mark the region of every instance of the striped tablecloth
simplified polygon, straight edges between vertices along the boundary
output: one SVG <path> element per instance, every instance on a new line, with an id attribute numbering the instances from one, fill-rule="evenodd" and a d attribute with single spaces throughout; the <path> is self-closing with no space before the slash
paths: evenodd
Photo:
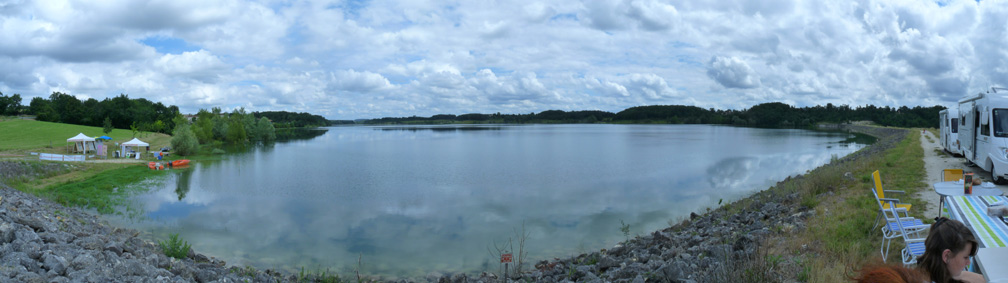
<path id="1" fill-rule="evenodd" d="M 1008 247 L 1008 226 L 1000 218 L 987 216 L 987 208 L 990 204 L 1008 200 L 1005 196 L 949 196 L 946 203 L 948 207 L 951 218 L 961 221 L 972 231 L 980 243 L 980 248 Z"/>

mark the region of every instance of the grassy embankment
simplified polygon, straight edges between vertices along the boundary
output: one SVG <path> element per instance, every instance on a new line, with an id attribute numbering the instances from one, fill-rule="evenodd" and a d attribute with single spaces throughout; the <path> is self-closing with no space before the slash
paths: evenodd
<path id="1" fill-rule="evenodd" d="M 49 198 L 62 204 L 89 207 L 104 213 L 112 212 L 116 197 L 124 195 L 129 192 L 122 185 L 135 183 L 152 174 L 164 174 L 150 171 L 145 164 L 147 160 L 121 159 L 92 160 L 85 162 L 66 162 L 40 161 L 37 156 L 28 154 L 32 152 L 67 154 L 67 139 L 80 133 L 90 136 L 99 136 L 104 135 L 102 128 L 67 124 L 5 118 L 0 121 L 0 158 L 8 161 L 23 162 L 31 167 L 46 167 L 45 164 L 66 164 L 61 170 L 44 170 L 41 175 L 34 178 L 21 178 L 4 181 L 11 187 L 42 197 Z M 139 138 L 151 144 L 152 149 L 170 145 L 170 136 L 161 133 L 138 133 Z M 107 135 L 113 138 L 113 142 L 124 142 L 133 138 L 133 134 L 130 130 L 115 129 Z"/>
<path id="2" fill-rule="evenodd" d="M 914 129 L 892 147 L 879 154 L 870 154 L 836 166 L 845 169 L 823 172 L 831 178 L 838 178 L 842 187 L 833 191 L 834 195 L 824 197 L 816 208 L 816 214 L 808 223 L 811 228 L 821 227 L 823 229 L 808 229 L 800 237 L 798 242 L 806 242 L 816 249 L 818 256 L 805 255 L 809 263 L 804 270 L 810 274 L 810 282 L 837 282 L 843 280 L 850 270 L 880 259 L 881 232 L 877 230 L 870 230 L 875 220 L 879 207 L 870 191 L 874 188 L 871 172 L 879 170 L 884 188 L 907 191 L 905 195 L 893 195 L 887 197 L 897 197 L 906 202 L 914 204 L 910 214 L 921 219 L 927 219 L 924 212 L 933 210 L 915 196 L 917 192 L 927 189 L 923 150 L 920 144 L 920 130 Z M 890 248 L 888 262 L 900 264 L 900 251 L 903 247 L 902 240 L 895 240 Z M 854 181 L 843 181 L 842 174 L 849 171 L 853 173 Z M 830 189 L 829 183 L 819 183 L 828 187 L 813 188 L 816 192 Z M 927 224 L 934 220 L 925 220 Z"/>
<path id="3" fill-rule="evenodd" d="M 807 219 L 806 229 L 792 233 L 784 232 L 762 244 L 769 250 L 766 261 L 776 261 L 770 264 L 777 265 L 780 258 L 791 260 L 782 271 L 786 277 L 803 282 L 845 282 L 851 271 L 869 263 L 874 263 L 880 260 L 881 233 L 877 230 L 871 230 L 879 207 L 870 191 L 873 187 L 872 171 L 880 170 L 885 189 L 906 190 L 906 195 L 891 196 L 914 204 L 910 215 L 925 219 L 924 211 L 932 211 L 933 207 L 926 207 L 922 201 L 914 196 L 916 192 L 926 189 L 923 156 L 923 150 L 919 143 L 920 129 L 907 130 L 905 137 L 886 144 L 883 136 L 875 145 L 816 169 L 801 177 L 792 179 L 762 193 L 800 193 L 800 205 L 814 209 L 815 214 Z M 887 260 L 891 264 L 900 264 L 899 254 L 904 245 L 901 240 L 894 240 Z M 737 209 L 748 207 L 752 197 L 726 206 L 722 209 Z M 843 176 L 850 171 L 850 177 Z M 933 220 L 925 220 L 928 224 Z"/>

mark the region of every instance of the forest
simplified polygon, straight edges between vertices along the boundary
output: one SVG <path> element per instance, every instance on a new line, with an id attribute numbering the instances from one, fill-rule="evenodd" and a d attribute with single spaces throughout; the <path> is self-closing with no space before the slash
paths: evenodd
<path id="1" fill-rule="evenodd" d="M 478 113 L 460 114 L 440 114 L 429 117 L 389 117 L 357 121 L 341 120 L 329 120 L 319 115 L 283 111 L 245 112 L 223 113 L 220 109 L 202 110 L 196 116 L 212 122 L 212 117 L 230 116 L 234 115 L 249 123 L 246 130 L 252 130 L 259 119 L 264 118 L 269 120 L 276 129 L 296 128 L 351 124 L 381 125 L 396 124 L 426 124 L 491 123 L 514 124 L 539 123 L 642 123 L 665 124 L 716 124 L 771 128 L 809 128 L 819 123 L 837 123 L 855 121 L 871 121 L 884 126 L 907 127 L 937 127 L 939 123 L 939 112 L 947 108 L 941 106 L 921 107 L 857 106 L 828 104 L 809 107 L 796 107 L 780 102 L 768 102 L 740 110 L 722 110 L 682 105 L 660 105 L 632 107 L 615 113 L 595 110 L 570 111 L 552 110 L 526 114 Z M 99 101 L 92 98 L 82 101 L 73 96 L 59 92 L 53 92 L 48 98 L 34 97 L 28 105 L 21 105 L 21 95 L 6 96 L 0 93 L 0 115 L 35 115 L 37 120 L 94 126 L 103 126 L 106 119 L 115 128 L 167 133 L 175 129 L 175 117 L 179 112 L 178 107 L 173 105 L 168 106 L 142 98 L 132 99 L 124 94 Z M 195 121 L 202 133 L 196 132 L 201 141 L 211 140 L 215 133 L 206 131 L 208 122 L 202 123 Z M 227 140 L 219 130 L 224 126 L 218 125 L 217 137 Z"/>
<path id="2" fill-rule="evenodd" d="M 134 128 L 139 131 L 170 133 L 175 127 L 175 115 L 180 114 L 178 107 L 173 105 L 166 106 L 160 102 L 153 102 L 144 98 L 132 99 L 124 94 L 111 98 L 106 98 L 100 101 L 92 98 L 83 101 L 71 95 L 60 92 L 53 92 L 48 98 L 40 97 L 33 98 L 28 105 L 22 105 L 22 97 L 18 94 L 7 96 L 0 92 L 0 115 L 14 116 L 19 115 L 35 115 L 36 120 L 54 122 L 102 127 L 107 117 L 113 128 L 126 129 Z M 264 117 L 271 121 L 276 128 L 298 128 L 328 126 L 332 122 L 319 115 L 281 111 L 270 111 L 246 113 L 243 109 L 241 114 L 251 114 L 250 118 L 258 119 Z M 218 109 L 200 110 L 227 116 L 235 113 L 225 113 Z"/>
<path id="3" fill-rule="evenodd" d="M 871 121 L 884 126 L 907 127 L 939 127 L 939 112 L 947 108 L 940 106 L 923 107 L 919 106 L 911 108 L 905 106 L 897 108 L 870 105 L 853 107 L 846 105 L 836 106 L 832 104 L 810 107 L 795 107 L 778 102 L 760 104 L 744 110 L 728 110 L 706 109 L 694 106 L 672 105 L 639 106 L 626 109 L 616 113 L 601 111 L 574 111 L 550 110 L 538 113 L 520 114 L 465 114 L 461 115 L 441 114 L 428 117 L 389 117 L 362 121 L 363 124 L 438 124 L 461 123 L 634 123 L 661 124 L 718 124 L 770 128 L 812 128 L 818 123 L 838 123 L 854 121 Z"/>
<path id="4" fill-rule="evenodd" d="M 266 117 L 267 119 L 271 120 L 276 128 L 294 128 L 317 127 L 327 126 L 331 124 L 327 119 L 322 116 L 304 112 L 298 113 L 283 111 L 265 111 L 263 112 L 252 112 L 252 115 L 256 118 Z"/>
<path id="5" fill-rule="evenodd" d="M 153 102 L 144 98 L 132 99 L 124 94 L 111 98 L 106 98 L 100 101 L 92 98 L 82 101 L 71 95 L 60 92 L 53 92 L 48 99 L 41 97 L 34 97 L 26 107 L 15 105 L 7 106 L 19 109 L 16 113 L 5 113 L 4 115 L 20 114 L 35 115 L 37 120 L 43 121 L 103 127 L 107 118 L 113 128 L 126 129 L 133 129 L 141 131 L 168 133 L 175 127 L 174 117 L 179 113 L 178 106 L 166 106 L 159 102 Z"/>

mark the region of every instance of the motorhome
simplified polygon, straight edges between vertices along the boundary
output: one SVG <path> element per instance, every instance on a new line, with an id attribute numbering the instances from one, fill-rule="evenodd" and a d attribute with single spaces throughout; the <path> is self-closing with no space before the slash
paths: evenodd
<path id="1" fill-rule="evenodd" d="M 994 181 L 1003 184 L 1008 176 L 1008 88 L 993 87 L 988 91 L 979 93 L 973 96 L 967 96 L 959 101 L 959 140 L 963 155 L 967 160 L 985 171 L 991 172 Z"/>
<path id="2" fill-rule="evenodd" d="M 950 115 L 950 109 L 940 111 L 940 117 L 939 134 L 940 144 L 945 151 L 954 155 L 963 155 L 959 145 L 958 131 L 959 125 L 958 110 L 954 108 Z"/>

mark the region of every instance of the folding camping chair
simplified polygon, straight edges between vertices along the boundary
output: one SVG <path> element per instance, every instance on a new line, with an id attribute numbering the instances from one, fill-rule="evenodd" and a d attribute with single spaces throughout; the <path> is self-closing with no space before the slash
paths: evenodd
<path id="1" fill-rule="evenodd" d="M 925 253 L 925 241 L 927 237 L 927 233 L 925 231 L 931 226 L 925 224 L 909 225 L 905 225 L 903 221 L 895 221 L 901 232 L 900 234 L 904 241 L 905 246 L 901 251 L 902 263 L 907 266 L 917 263 L 916 259 Z M 889 208 L 893 214 L 897 213 L 897 209 L 894 205 Z"/>
<path id="2" fill-rule="evenodd" d="M 877 170 L 872 173 L 874 181 L 874 191 L 881 207 L 874 224 L 872 230 L 878 227 L 879 222 L 884 215 L 887 219 L 891 217 L 886 215 L 888 209 L 894 205 L 897 209 L 905 212 L 913 206 L 908 203 L 902 203 L 899 199 L 887 197 L 885 193 L 896 193 L 905 194 L 905 191 L 897 190 L 884 190 L 882 184 L 880 174 L 878 170 Z"/>
<path id="3" fill-rule="evenodd" d="M 942 172 L 942 182 L 957 181 L 963 178 L 963 169 L 943 169 Z"/>

